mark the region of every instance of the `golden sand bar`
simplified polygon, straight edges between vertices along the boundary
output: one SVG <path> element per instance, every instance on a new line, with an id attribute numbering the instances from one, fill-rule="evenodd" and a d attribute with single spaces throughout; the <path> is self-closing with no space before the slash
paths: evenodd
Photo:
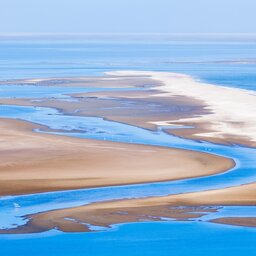
<path id="1" fill-rule="evenodd" d="M 186 220 L 190 218 L 197 218 L 210 212 L 217 211 L 218 205 L 256 205 L 256 183 L 246 185 L 224 189 L 184 194 L 174 195 L 162 197 L 154 197 L 142 199 L 119 200 L 92 204 L 83 206 L 65 209 L 55 210 L 28 216 L 29 220 L 26 225 L 10 230 L 2 230 L 0 233 L 23 233 L 40 232 L 50 230 L 56 228 L 63 231 L 70 232 L 87 232 L 91 230 L 83 223 L 88 223 L 96 226 L 109 227 L 114 224 L 131 222 L 148 221 L 159 221 L 163 218 L 171 218 L 177 220 Z M 219 218 L 211 221 L 216 223 L 231 224 L 245 226 L 255 226 L 255 218 Z"/>
<path id="2" fill-rule="evenodd" d="M 164 205 L 151 206 L 137 205 L 137 207 L 121 205 L 116 204 L 116 207 L 108 205 L 108 203 L 100 203 L 74 208 L 64 209 L 26 216 L 28 218 L 28 222 L 24 225 L 11 229 L 0 229 L 0 234 L 15 234 L 36 233 L 56 229 L 66 232 L 91 232 L 90 226 L 96 226 L 104 228 L 108 228 L 115 224 L 134 222 L 155 221 L 160 221 L 164 218 L 176 220 L 186 220 L 192 218 L 198 218 L 206 214 L 206 212 L 215 212 L 215 208 L 209 209 L 203 207 L 183 208 L 171 207 Z"/>
<path id="3" fill-rule="evenodd" d="M 215 223 L 231 225 L 240 226 L 252 227 L 256 227 L 256 217 L 228 217 L 224 218 L 220 218 L 212 220 L 211 222 Z"/>
<path id="4" fill-rule="evenodd" d="M 234 166 L 233 160 L 213 155 L 191 151 L 158 147 L 120 143 L 74 138 L 63 136 L 43 134 L 32 132 L 32 129 L 37 127 L 37 125 L 16 120 L 0 119 L 0 126 L 1 139 L 0 148 L 0 195 L 8 195 L 72 189 L 125 184 L 131 184 L 148 182 L 172 180 L 203 176 L 219 173 L 231 168 Z"/>

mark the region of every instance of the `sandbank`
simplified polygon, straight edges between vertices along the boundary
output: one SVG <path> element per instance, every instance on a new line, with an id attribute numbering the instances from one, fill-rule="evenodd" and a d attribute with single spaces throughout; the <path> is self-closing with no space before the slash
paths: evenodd
<path id="1" fill-rule="evenodd" d="M 184 125 L 193 125 L 201 130 L 190 129 L 190 135 L 199 139 L 210 140 L 214 141 L 216 137 L 218 141 L 226 139 L 229 142 L 234 143 L 249 144 L 252 146 L 256 146 L 256 110 L 256 96 L 255 92 L 240 89 L 214 85 L 205 83 L 195 79 L 190 76 L 182 74 L 163 72 L 131 71 L 118 71 L 114 72 L 108 72 L 109 75 L 124 76 L 135 76 L 133 75 L 148 77 L 160 82 L 162 84 L 156 88 L 166 93 L 157 95 L 157 96 L 161 96 L 165 95 L 172 96 L 176 95 L 190 97 L 198 100 L 202 100 L 207 106 L 206 108 L 212 113 L 196 117 L 180 119 L 175 122 L 166 119 L 156 125 L 174 125 L 172 123 Z M 188 133 L 186 137 L 190 137 Z"/>
<path id="2" fill-rule="evenodd" d="M 50 211 L 28 216 L 29 220 L 28 223 L 13 230 L 2 230 L 1 233 L 29 233 L 46 231 L 55 228 L 68 232 L 86 232 L 90 231 L 89 225 L 105 227 L 109 227 L 114 224 L 123 223 L 145 221 L 160 221 L 164 219 L 187 220 L 200 217 L 207 214 L 207 212 L 216 212 L 220 206 L 229 205 L 256 205 L 256 183 L 245 185 L 223 189 L 208 191 L 167 196 L 163 197 L 155 197 L 140 199 L 120 200 L 96 203 L 78 207 Z M 210 221 L 212 222 L 245 226 L 255 226 L 255 218 L 218 218 Z M 88 225 L 83 224 L 88 223 Z"/>
<path id="3" fill-rule="evenodd" d="M 44 134 L 31 131 L 39 126 L 27 122 L 5 119 L 0 119 L 0 126 L 1 139 L 0 148 L 0 195 L 8 195 L 21 194 L 92 187 L 150 182 L 172 180 L 211 175 L 225 171 L 235 166 L 233 160 L 209 154 L 191 151 L 149 146 L 74 138 L 63 136 Z"/>
<path id="4" fill-rule="evenodd" d="M 24 84 L 31 83 L 35 85 L 54 86 L 63 86 L 98 87 L 107 88 L 111 87 L 122 88 L 126 87 L 143 88 L 147 89 L 144 91 L 135 91 L 82 93 L 80 94 L 72 95 L 77 101 L 77 103 L 60 102 L 56 99 L 42 99 L 38 102 L 27 99 L 0 99 L 0 103 L 5 104 L 17 104 L 44 106 L 55 107 L 68 114 L 94 116 L 100 116 L 110 120 L 127 123 L 149 129 L 156 129 L 160 126 L 165 126 L 167 132 L 182 137 L 200 140 L 205 140 L 217 143 L 230 144 L 240 144 L 252 147 L 256 147 L 256 111 L 256 96 L 255 92 L 240 89 L 214 85 L 205 83 L 187 75 L 167 72 L 129 71 L 117 71 L 115 72 L 108 72 L 105 76 L 99 77 L 92 77 L 26 80 L 20 80 L 18 84 Z M 187 126 L 186 129 L 175 128 L 175 126 Z M 9 80 L 8 84 L 15 84 L 15 81 Z"/>

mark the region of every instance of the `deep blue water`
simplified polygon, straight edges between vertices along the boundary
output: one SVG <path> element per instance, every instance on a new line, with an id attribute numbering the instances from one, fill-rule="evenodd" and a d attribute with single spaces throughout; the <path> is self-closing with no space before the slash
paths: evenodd
<path id="1" fill-rule="evenodd" d="M 20 255 L 55 256 L 59 255 L 80 256 L 88 255 L 92 256 L 99 255 L 104 255 L 108 256 L 119 255 L 140 256 L 144 255 L 149 256 L 186 256 L 190 255 L 203 256 L 225 256 L 230 255 L 235 256 L 250 255 L 254 255 L 255 251 L 255 245 L 256 229 L 227 226 L 200 222 L 172 222 L 166 223 L 144 223 L 123 225 L 111 231 L 98 233 L 82 234 L 66 234 L 55 232 L 51 232 L 40 235 L 28 235 L 13 237 L 0 237 L 0 246 L 2 255 Z"/>
<path id="2" fill-rule="evenodd" d="M 102 75 L 103 71 L 122 70 L 150 70 L 180 72 L 192 75 L 202 80 L 222 85 L 252 90 L 256 90 L 256 43 L 250 42 L 142 42 L 138 43 L 108 42 L 95 43 L 83 41 L 72 42 L 68 41 L 0 41 L 0 80 L 23 78 L 50 77 L 90 75 Z M 256 158 L 255 149 L 244 148 L 237 146 L 224 146 L 201 142 L 186 140 L 165 134 L 161 131 L 155 133 L 135 127 L 95 118 L 62 116 L 56 110 L 44 108 L 0 106 L 0 116 L 15 118 L 46 124 L 52 128 L 65 130 L 60 134 L 86 138 L 101 139 L 191 149 L 231 157 L 236 161 L 237 167 L 225 173 L 208 177 L 169 182 L 80 190 L 1 198 L 0 203 L 0 227 L 16 223 L 23 223 L 19 216 L 45 210 L 54 209 L 110 199 L 172 194 L 231 186 L 255 181 L 255 166 Z M 255 255 L 256 233 L 254 228 L 234 227 L 207 223 L 203 221 L 211 217 L 202 217 L 202 222 L 176 222 L 127 224 L 115 227 L 110 231 L 82 234 L 65 234 L 55 231 L 42 234 L 26 235 L 0 235 L 0 245 L 1 253 L 8 256 L 25 255 L 50 255 L 76 256 L 85 255 L 153 255 L 157 256 L 168 255 Z M 63 97 L 62 93 L 74 92 L 74 88 L 67 88 L 63 90 L 56 88 L 15 87 L 3 86 L 0 90 L 0 97 Z M 214 216 L 255 216 L 256 207 L 226 207 Z M 18 203 L 21 207 L 16 209 L 12 203 Z M 81 132 L 72 133 L 72 129 L 80 130 Z"/>

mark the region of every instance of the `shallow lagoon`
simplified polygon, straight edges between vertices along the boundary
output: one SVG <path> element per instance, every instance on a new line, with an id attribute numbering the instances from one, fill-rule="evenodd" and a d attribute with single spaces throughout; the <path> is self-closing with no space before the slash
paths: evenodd
<path id="1" fill-rule="evenodd" d="M 1 42 L 0 55 L 0 79 L 92 75 L 101 75 L 103 71 L 131 69 L 140 70 L 154 70 L 182 72 L 196 76 L 203 80 L 234 87 L 255 90 L 256 56 L 256 44 L 251 42 L 239 43 L 163 43 L 152 44 L 144 43 L 130 45 L 121 43 L 92 44 L 87 42 L 73 43 L 54 42 L 50 45 L 43 42 L 25 42 L 21 43 L 15 42 Z M 166 146 L 189 149 L 212 153 L 234 158 L 237 164 L 236 168 L 223 174 L 208 177 L 171 182 L 155 183 L 136 185 L 47 193 L 23 196 L 0 198 L 0 226 L 8 226 L 15 223 L 22 223 L 20 216 L 45 210 L 69 207 L 102 200 L 119 198 L 142 197 L 156 195 L 163 195 L 231 186 L 255 181 L 256 177 L 255 168 L 256 157 L 255 150 L 234 145 L 229 147 L 196 141 L 187 140 L 167 135 L 160 130 L 154 133 L 128 125 L 105 121 L 99 118 L 87 118 L 63 116 L 55 110 L 44 108 L 1 106 L 0 111 L 2 117 L 18 118 L 48 125 L 52 128 L 64 130 L 60 135 L 109 140 Z M 115 226 L 112 231 L 82 234 L 66 234 L 56 231 L 31 235 L 0 235 L 0 246 L 2 254 L 10 256 L 19 255 L 78 255 L 155 255 L 159 256 L 166 255 L 254 255 L 255 251 L 256 232 L 254 228 L 236 227 L 202 222 L 211 218 L 223 216 L 256 216 L 256 207 L 224 207 L 219 212 L 201 218 L 202 221 L 186 222 L 138 223 Z M 8 88 L 3 87 L 6 97 L 19 96 L 33 97 L 33 89 L 28 87 L 18 88 L 19 93 L 10 92 Z M 41 88 L 41 93 L 35 92 L 34 97 L 64 97 L 59 89 L 50 92 L 45 88 Z M 12 203 L 18 203 L 21 207 L 16 209 Z M 67 93 L 74 92 L 74 88 L 67 89 Z M 78 128 L 82 131 L 75 133 L 71 131 Z"/>

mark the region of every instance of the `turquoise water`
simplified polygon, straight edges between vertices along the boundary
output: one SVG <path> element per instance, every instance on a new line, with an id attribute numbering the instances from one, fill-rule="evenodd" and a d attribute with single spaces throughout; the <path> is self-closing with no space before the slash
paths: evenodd
<path id="1" fill-rule="evenodd" d="M 29 255 L 46 256 L 67 255 L 71 256 L 98 255 L 106 255 L 108 256 L 117 255 L 142 256 L 140 255 L 153 256 L 169 256 L 173 255 L 178 256 L 196 255 L 197 256 L 213 256 L 217 255 L 221 256 L 234 255 L 232 256 L 250 255 L 254 255 L 256 230 L 254 229 L 234 227 L 207 223 L 199 222 L 191 223 L 187 222 L 144 223 L 123 225 L 115 228 L 112 232 L 107 232 L 84 234 L 65 234 L 57 232 L 49 232 L 44 234 L 34 235 L 25 235 L 10 237 L 4 237 L 0 236 L 0 244 L 2 255 Z"/>
<path id="2" fill-rule="evenodd" d="M 209 43 L 196 42 L 154 43 L 144 42 L 128 44 L 108 42 L 100 43 L 55 41 L 33 42 L 1 41 L 0 46 L 0 79 L 70 76 L 85 75 L 101 75 L 104 71 L 133 69 L 134 70 L 149 70 L 172 71 L 190 74 L 208 82 L 245 89 L 256 90 L 256 43 L 249 42 L 231 43 L 227 42 Z M 46 125 L 53 129 L 60 129 L 59 135 L 153 145 L 188 149 L 230 157 L 236 161 L 236 167 L 222 174 L 206 177 L 167 182 L 66 191 L 0 198 L 0 227 L 2 228 L 25 223 L 24 215 L 49 210 L 75 206 L 104 200 L 137 197 L 157 196 L 219 188 L 249 183 L 256 180 L 256 149 L 234 146 L 217 145 L 201 141 L 186 140 L 165 134 L 163 130 L 152 132 L 136 127 L 104 120 L 100 118 L 64 116 L 56 110 L 48 108 L 7 106 L 0 106 L 0 117 L 16 118 Z M 112 230 L 87 234 L 66 234 L 56 231 L 31 235 L 0 235 L 0 247 L 3 255 L 68 255 L 175 255 L 251 255 L 255 253 L 256 231 L 252 228 L 236 227 L 207 223 L 209 219 L 225 216 L 256 216 L 256 207 L 221 207 L 218 212 L 201 218 L 201 221 L 183 222 L 137 223 L 114 226 Z M 2 86 L 0 90 L 0 97 L 67 97 L 62 94 L 90 89 L 86 88 L 58 88 L 36 87 Z M 15 208 L 15 204 L 19 204 L 21 208 Z"/>

